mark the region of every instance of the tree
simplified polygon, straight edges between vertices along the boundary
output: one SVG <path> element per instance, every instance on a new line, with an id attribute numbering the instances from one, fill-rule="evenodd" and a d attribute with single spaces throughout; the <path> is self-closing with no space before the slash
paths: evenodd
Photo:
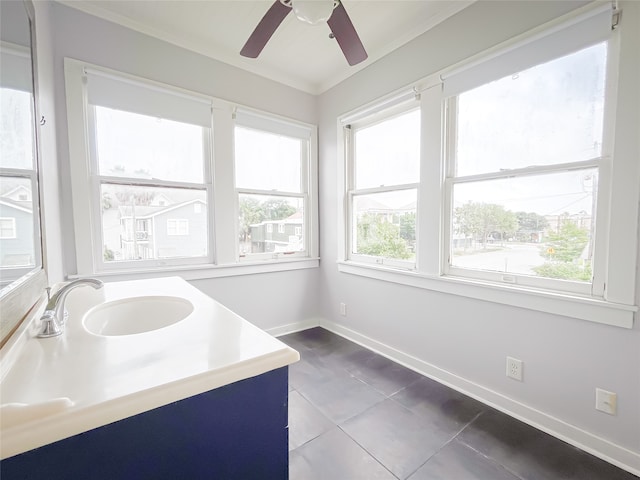
<path id="1" fill-rule="evenodd" d="M 569 220 L 565 220 L 561 225 L 559 231 L 549 235 L 546 244 L 541 250 L 541 254 L 544 258 L 555 261 L 566 262 L 572 262 L 578 259 L 589 242 L 589 230 L 579 227 Z"/>
<path id="2" fill-rule="evenodd" d="M 507 210 L 501 205 L 474 202 L 470 202 L 460 207 L 454 209 L 454 221 L 455 229 L 460 233 L 480 240 L 485 249 L 489 238 L 492 233 L 497 232 L 500 234 L 501 240 L 514 234 L 518 228 L 518 223 L 516 215 L 512 212 Z"/>
<path id="3" fill-rule="evenodd" d="M 297 212 L 296 208 L 283 199 L 273 198 L 260 202 L 256 197 L 250 196 L 244 196 L 240 198 L 239 207 L 240 230 L 239 234 L 242 241 L 246 241 L 249 237 L 251 225 L 258 224 L 266 220 L 282 220 L 287 218 Z"/>
<path id="4" fill-rule="evenodd" d="M 264 211 L 265 219 L 272 220 L 281 220 L 286 218 L 292 215 L 296 212 L 296 208 L 290 204 L 286 200 L 275 198 L 271 198 L 263 202 L 262 207 Z"/>
<path id="5" fill-rule="evenodd" d="M 523 211 L 515 213 L 518 223 L 518 229 L 516 233 L 517 239 L 521 241 L 532 241 L 532 235 L 540 235 L 548 226 L 548 222 L 546 218 L 534 212 L 521 212 Z M 538 241 L 541 239 L 537 238 L 538 239 L 533 241 Z"/>
<path id="6" fill-rule="evenodd" d="M 358 221 L 357 228 L 358 232 L 357 237 L 357 253 L 387 258 L 400 259 L 406 259 L 411 258 L 412 254 L 408 247 L 407 241 L 401 237 L 401 230 L 399 226 L 386 221 L 383 216 L 366 213 Z"/>
<path id="7" fill-rule="evenodd" d="M 589 261 L 583 263 L 579 261 L 580 257 L 588 244 L 589 240 L 589 230 L 579 227 L 569 220 L 565 220 L 560 227 L 559 231 L 550 235 L 548 241 L 541 250 L 541 255 L 548 260 L 544 264 L 533 269 L 537 275 L 548 278 L 554 278 L 570 280 L 589 281 L 592 276 L 592 267 Z"/>
<path id="8" fill-rule="evenodd" d="M 416 212 L 407 212 L 399 217 L 399 233 L 402 238 L 410 244 L 415 243 L 416 235 Z"/>
<path id="9" fill-rule="evenodd" d="M 260 202 L 254 197 L 244 196 L 240 198 L 239 207 L 240 235 L 242 241 L 246 241 L 249 235 L 251 225 L 262 222 L 265 217 L 264 210 Z"/>

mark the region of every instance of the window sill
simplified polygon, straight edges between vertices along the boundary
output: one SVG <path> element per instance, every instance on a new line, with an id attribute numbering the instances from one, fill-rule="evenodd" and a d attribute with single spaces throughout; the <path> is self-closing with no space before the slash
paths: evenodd
<path id="1" fill-rule="evenodd" d="M 630 329 L 633 327 L 634 313 L 638 310 L 638 306 L 609 302 L 605 300 L 507 285 L 493 284 L 453 277 L 437 277 L 409 271 L 339 260 L 337 269 L 341 272 L 414 287 L 456 295 L 558 315 Z"/>
<path id="2" fill-rule="evenodd" d="M 69 280 L 90 276 L 108 281 L 119 281 L 158 277 L 179 276 L 186 280 L 199 280 L 234 276 L 259 274 L 315 268 L 319 267 L 319 258 L 312 258 L 306 257 L 302 258 L 273 261 L 246 262 L 223 265 L 203 265 L 181 266 L 158 268 L 159 267 L 131 270 L 113 270 L 84 275 L 77 274 L 68 276 Z"/>

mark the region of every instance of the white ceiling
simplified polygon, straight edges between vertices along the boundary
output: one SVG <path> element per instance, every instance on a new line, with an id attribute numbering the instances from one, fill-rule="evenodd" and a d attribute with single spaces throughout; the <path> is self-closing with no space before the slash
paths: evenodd
<path id="1" fill-rule="evenodd" d="M 326 23 L 318 26 L 307 25 L 296 19 L 292 13 L 287 16 L 257 59 L 250 59 L 240 56 L 239 52 L 257 24 L 274 0 L 57 0 L 65 5 L 125 26 L 185 48 L 313 94 L 322 93 L 351 75 L 406 43 L 470 4 L 476 0 L 344 0 L 344 5 L 370 58 L 356 66 L 349 67 L 336 41 L 329 38 L 330 29 Z"/>

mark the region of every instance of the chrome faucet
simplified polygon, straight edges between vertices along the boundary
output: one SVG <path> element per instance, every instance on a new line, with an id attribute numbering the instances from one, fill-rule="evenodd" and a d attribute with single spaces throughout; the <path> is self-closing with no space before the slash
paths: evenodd
<path id="1" fill-rule="evenodd" d="M 64 303 L 67 296 L 70 291 L 78 287 L 85 285 L 89 285 L 96 289 L 102 288 L 103 284 L 100 280 L 88 278 L 86 279 L 79 279 L 68 283 L 58 290 L 53 296 L 49 296 L 50 288 L 47 289 L 48 301 L 41 319 L 43 326 L 41 331 L 37 336 L 41 338 L 46 338 L 61 335 L 64 330 Z"/>

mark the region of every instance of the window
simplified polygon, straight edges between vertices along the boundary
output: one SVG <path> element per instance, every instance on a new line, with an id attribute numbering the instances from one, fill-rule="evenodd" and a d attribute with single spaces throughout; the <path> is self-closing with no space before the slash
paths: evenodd
<path id="1" fill-rule="evenodd" d="M 235 139 L 235 178 L 238 207 L 238 249 L 240 258 L 256 260 L 280 255 L 295 256 L 308 256 L 307 236 L 303 233 L 309 231 L 309 217 L 307 213 L 309 201 L 309 175 L 312 132 L 308 127 L 268 118 L 247 110 L 239 110 L 236 114 Z M 287 235 L 291 228 L 297 231 L 298 235 Z M 278 226 L 274 234 L 274 224 Z"/>
<path id="2" fill-rule="evenodd" d="M 29 48 L 2 41 L 0 45 L 0 106 L 0 202 L 0 285 L 5 285 L 29 272 L 36 264 L 40 264 L 40 250 L 39 246 L 40 234 L 38 216 L 33 214 L 37 207 L 37 195 L 33 194 L 37 188 L 35 161 L 35 154 L 31 60 Z"/>
<path id="3" fill-rule="evenodd" d="M 617 98 L 638 98 L 629 81 L 618 84 L 618 61 L 624 36 L 624 25 L 612 26 L 620 17 L 612 14 L 611 4 L 591 4 L 416 83 L 413 87 L 370 104 L 340 119 L 344 143 L 344 204 L 341 271 L 448 293 L 630 328 L 633 324 L 637 239 L 638 207 L 639 185 L 628 178 L 637 178 L 637 146 L 627 125 L 632 119 L 629 109 L 621 108 Z M 374 214 L 392 225 L 406 211 L 414 216 L 413 256 L 402 261 L 382 248 L 368 251 L 372 228 L 369 220 Z M 411 117 L 411 108 L 403 112 L 394 99 L 408 97 L 414 92 L 420 93 L 420 109 L 413 128 L 399 128 L 402 136 L 392 137 L 392 121 Z M 385 249 L 403 237 L 399 220 L 393 234 L 385 236 Z M 408 154 L 396 159 L 392 155 L 407 151 L 412 144 L 420 160 L 407 164 Z M 411 194 L 415 203 L 397 199 L 399 195 Z M 364 145 L 380 156 L 364 154 Z M 385 152 L 387 137 L 394 147 Z M 625 61 L 638 62 L 628 54 Z"/>
<path id="4" fill-rule="evenodd" d="M 15 218 L 9 218 L 3 217 L 5 218 L 0 218 L 0 239 L 15 239 L 17 235 L 16 234 L 16 225 Z"/>
<path id="5" fill-rule="evenodd" d="M 351 182 L 348 186 L 349 224 L 349 258 L 359 261 L 413 268 L 416 261 L 416 218 L 420 169 L 420 113 L 416 99 L 381 110 L 375 115 L 355 120 L 345 126 L 348 148 L 347 152 Z"/>
<path id="6" fill-rule="evenodd" d="M 120 274 L 167 270 L 178 271 L 188 279 L 317 267 L 317 193 L 314 188 L 317 165 L 316 130 L 314 126 L 251 110 L 229 102 L 66 58 L 65 70 L 76 255 L 79 275 Z M 301 227 L 300 236 L 289 235 L 296 226 Z M 261 262 L 245 262 L 250 258 Z"/>
<path id="7" fill-rule="evenodd" d="M 446 255 L 448 262 L 445 273 L 591 294 L 599 176 L 602 164 L 607 161 L 603 151 L 607 43 L 603 42 L 461 93 L 449 99 L 451 150 L 446 188 L 451 204 Z"/>
<path id="8" fill-rule="evenodd" d="M 185 219 L 167 219 L 167 235 L 172 236 L 184 236 L 189 235 L 189 221 Z"/>
<path id="9" fill-rule="evenodd" d="M 97 70 L 85 69 L 88 103 L 89 142 L 92 146 L 90 160 L 94 179 L 92 196 L 101 198 L 99 211 L 94 211 L 94 217 L 99 219 L 95 236 L 103 253 L 98 263 L 103 269 L 132 267 L 136 264 L 154 265 L 161 259 L 163 263 L 210 263 L 207 215 L 194 216 L 192 220 L 203 224 L 189 230 L 184 220 L 166 220 L 167 226 L 165 233 L 156 227 L 164 216 L 191 213 L 196 202 L 206 209 L 212 184 L 204 169 L 210 159 L 210 102 L 198 98 L 183 96 L 169 90 L 152 89 L 143 84 L 105 74 Z M 177 243 L 169 237 L 178 236 L 186 237 Z"/>

